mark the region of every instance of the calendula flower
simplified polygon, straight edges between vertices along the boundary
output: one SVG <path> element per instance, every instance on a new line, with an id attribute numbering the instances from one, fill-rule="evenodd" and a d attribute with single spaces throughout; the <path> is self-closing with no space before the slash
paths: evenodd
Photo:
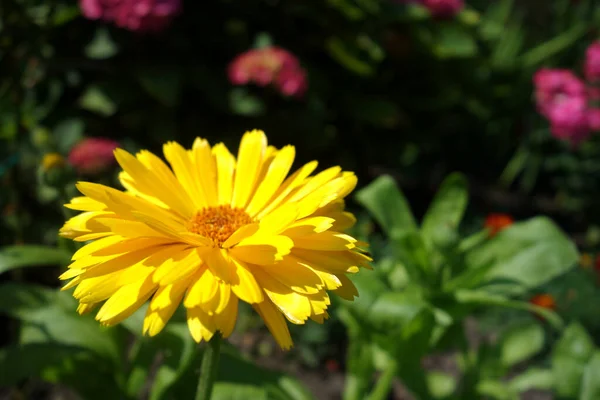
<path id="1" fill-rule="evenodd" d="M 553 296 L 549 294 L 544 293 L 542 294 L 538 294 L 534 296 L 529 300 L 531 304 L 544 308 L 551 310 L 555 310 L 556 308 L 556 304 L 555 300 Z"/>
<path id="2" fill-rule="evenodd" d="M 60 235 L 82 242 L 92 240 L 73 255 L 73 262 L 60 279 L 72 279 L 63 289 L 75 287 L 74 296 L 81 303 L 77 311 L 84 313 L 102 304 L 95 318 L 105 325 L 120 323 L 150 298 L 143 326 L 144 333 L 153 336 L 161 331 L 181 302 L 186 307 L 189 330 L 195 341 L 210 340 L 218 330 L 227 338 L 236 323 L 239 300 L 251 304 L 262 318 L 281 347 L 290 349 L 292 342 L 285 318 L 295 324 L 304 324 L 309 318 L 321 324 L 328 316 L 329 290 L 350 301 L 357 295 L 356 289 L 346 275 L 368 265 L 370 258 L 361 250 L 362 244 L 352 237 L 341 232 L 355 223 L 354 216 L 344 210 L 344 199 L 356 185 L 356 176 L 336 166 L 312 176 L 318 162 L 310 162 L 288 176 L 295 156 L 294 146 L 277 149 L 268 145 L 265 133 L 257 130 L 244 134 L 236 158 L 222 143 L 211 147 L 206 140 L 197 138 L 189 151 L 174 142 L 165 143 L 163 151 L 170 167 L 154 154 L 144 150 L 134 156 L 121 149 L 115 150 L 115 157 L 123 169 L 119 178 L 126 192 L 94 183 L 80 182 L 77 188 L 86 196 L 73 198 L 67 207 L 84 212 L 66 222 Z"/>
<path id="3" fill-rule="evenodd" d="M 51 169 L 63 167 L 66 163 L 65 159 L 61 154 L 57 153 L 48 153 L 43 156 L 41 164 L 43 171 L 50 171 Z"/>
<path id="4" fill-rule="evenodd" d="M 495 236 L 497 233 L 506 228 L 514 223 L 514 219 L 510 215 L 506 214 L 496 213 L 492 213 L 487 216 L 484 223 L 485 228 L 489 229 L 490 233 L 490 236 Z"/>

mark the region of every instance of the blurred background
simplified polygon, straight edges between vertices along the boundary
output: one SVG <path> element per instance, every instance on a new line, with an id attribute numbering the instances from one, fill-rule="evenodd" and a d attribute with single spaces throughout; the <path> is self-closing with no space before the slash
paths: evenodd
<path id="1" fill-rule="evenodd" d="M 469 185 L 470 200 L 460 231 L 465 235 L 486 227 L 503 226 L 541 214 L 552 219 L 576 245 L 582 257 L 568 271 L 521 297 L 555 311 L 567 322 L 578 321 L 590 343 L 600 343 L 600 257 L 600 136 L 600 41 L 600 3 L 594 0 L 245 0 L 1 0 L 0 5 L 0 225 L 0 289 L 0 325 L 0 399 L 159 398 L 150 388 L 160 372 L 159 348 L 148 348 L 145 379 L 132 383 L 132 363 L 122 377 L 116 379 L 110 363 L 69 361 L 56 348 L 59 338 L 81 329 L 96 329 L 92 319 L 79 321 L 70 302 L 65 311 L 38 311 L 56 296 L 59 271 L 68 261 L 71 244 L 60 241 L 56 233 L 70 212 L 61 206 L 76 193 L 74 182 L 81 179 L 119 187 L 112 150 L 118 146 L 133 152 L 146 148 L 160 154 L 163 142 L 174 140 L 189 148 L 197 135 L 235 150 L 242 133 L 255 128 L 265 130 L 272 145 L 295 144 L 298 156 L 296 167 L 315 158 L 322 168 L 337 164 L 358 174 L 360 189 L 381 175 L 392 175 L 420 220 L 444 178 L 453 171 L 462 173 Z M 297 377 L 320 399 L 342 398 L 348 342 L 345 323 L 335 316 L 327 324 L 292 327 L 297 347 L 290 353 L 282 354 L 248 311 L 231 341 L 239 351 L 266 368 Z M 472 316 L 465 331 L 472 343 L 493 338 L 506 321 L 536 320 L 527 313 L 494 309 Z M 103 333 L 90 346 L 108 353 L 131 349 L 127 328 Z M 380 231 L 358 203 L 349 198 L 348 207 L 358 215 L 357 235 L 367 238 Z M 459 369 L 447 353 L 429 355 L 422 363 L 423 370 L 442 369 L 454 376 Z M 558 333 L 549 333 L 538 357 L 527 363 L 546 362 Z M 116 392 L 97 394 L 100 379 L 115 382 Z M 389 398 L 413 398 L 399 381 Z M 543 388 L 523 398 L 552 398 L 553 389 Z M 64 322 L 62 330 L 53 331 L 41 314 Z M 561 391 L 557 398 L 580 398 L 578 392 Z M 472 398 L 507 398 L 484 391 Z M 41 343 L 41 332 L 50 329 L 53 340 Z M 600 399 L 597 391 L 585 399 Z M 172 394 L 163 398 L 192 398 Z M 517 372 L 508 368 L 504 377 Z"/>

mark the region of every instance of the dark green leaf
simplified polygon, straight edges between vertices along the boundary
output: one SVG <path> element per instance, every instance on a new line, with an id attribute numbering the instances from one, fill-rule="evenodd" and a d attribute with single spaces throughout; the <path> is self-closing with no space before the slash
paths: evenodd
<path id="1" fill-rule="evenodd" d="M 138 70 L 136 75 L 142 87 L 153 97 L 167 107 L 173 107 L 178 105 L 182 83 L 181 78 L 181 72 L 175 66 L 167 65 L 153 65 Z"/>
<path id="2" fill-rule="evenodd" d="M 425 240 L 429 243 L 435 244 L 440 242 L 440 232 L 444 232 L 448 228 L 453 231 L 457 230 L 462 219 L 467 205 L 468 199 L 467 182 L 463 175 L 456 173 L 446 177 L 423 219 L 421 226 L 421 232 Z"/>
<path id="3" fill-rule="evenodd" d="M 385 232 L 389 235 L 393 232 L 408 232 L 417 230 L 417 225 L 406 199 L 391 176 L 384 175 L 378 178 L 367 186 L 359 191 L 356 195 L 357 201 L 368 210 Z"/>
<path id="4" fill-rule="evenodd" d="M 57 145 L 57 149 L 64 154 L 68 154 L 74 145 L 84 138 L 85 124 L 81 118 L 69 118 L 71 119 L 64 120 L 55 125 L 52 131 L 54 139 Z"/>
<path id="5" fill-rule="evenodd" d="M 502 231 L 487 242 L 468 253 L 466 257 L 466 261 L 469 268 L 478 268 L 494 263 L 483 279 L 485 283 L 486 290 L 509 295 L 520 294 L 537 287 L 566 272 L 574 266 L 578 259 L 578 253 L 576 247 L 560 229 L 550 220 L 544 217 L 537 217 L 527 221 L 518 223 Z"/>
<path id="6" fill-rule="evenodd" d="M 20 246 L 11 246 L 0 248 L 0 274 L 17 268 L 41 266 L 58 266 L 66 264 L 69 262 L 71 255 L 62 249 L 52 247 L 37 245 L 22 245 Z"/>
<path id="7" fill-rule="evenodd" d="M 230 99 L 229 99 L 231 110 L 236 114 L 247 116 L 256 116 L 264 114 L 267 108 L 261 98 L 253 95 L 245 88 L 235 88 L 230 91 Z"/>
<path id="8" fill-rule="evenodd" d="M 80 98 L 79 103 L 82 108 L 106 117 L 111 116 L 117 111 L 117 107 L 114 101 L 100 88 L 96 86 L 90 86 Z"/>
<path id="9" fill-rule="evenodd" d="M 84 49 L 86 56 L 92 59 L 107 59 L 113 56 L 118 53 L 118 48 L 117 44 L 113 41 L 108 31 L 105 27 L 101 27 L 96 30 L 94 38 L 90 42 Z"/>

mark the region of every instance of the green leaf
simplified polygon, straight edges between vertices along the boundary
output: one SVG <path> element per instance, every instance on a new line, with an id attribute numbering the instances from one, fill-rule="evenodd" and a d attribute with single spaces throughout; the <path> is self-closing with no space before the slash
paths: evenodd
<path id="1" fill-rule="evenodd" d="M 457 387 L 457 383 L 456 379 L 452 376 L 448 374 L 436 371 L 434 371 L 427 374 L 427 383 L 431 394 L 433 399 L 441 399 L 450 397 L 455 391 Z"/>
<path id="2" fill-rule="evenodd" d="M 119 389 L 113 368 L 105 366 L 86 349 L 54 343 L 32 343 L 7 347 L 0 350 L 0 387 L 13 386 L 19 386 L 25 379 L 39 378 L 47 382 L 63 385 L 75 390 L 82 398 L 92 400 L 101 400 L 109 398 L 120 399 L 127 399 L 126 395 Z"/>
<path id="3" fill-rule="evenodd" d="M 117 44 L 113 41 L 108 30 L 105 27 L 101 27 L 96 30 L 94 37 L 88 44 L 85 48 L 84 51 L 87 57 L 93 59 L 107 59 L 117 54 L 118 52 L 118 48 Z"/>
<path id="4" fill-rule="evenodd" d="M 257 96 L 252 95 L 246 88 L 235 88 L 230 91 L 230 96 L 229 101 L 232 112 L 239 115 L 250 116 L 254 116 L 263 115 L 266 111 L 266 107 L 262 99 Z"/>
<path id="5" fill-rule="evenodd" d="M 71 118 L 61 121 L 55 125 L 52 131 L 59 152 L 67 155 L 74 145 L 83 139 L 84 136 L 85 126 L 83 119 L 79 118 Z"/>
<path id="6" fill-rule="evenodd" d="M 313 400 L 311 394 L 295 379 L 285 374 L 262 368 L 240 356 L 237 351 L 230 346 L 224 345 L 221 350 L 217 378 L 211 399 L 216 400 L 276 399 L 287 400 Z M 182 399 L 189 398 L 189 394 L 195 392 L 197 380 L 197 367 L 200 363 L 200 357 L 196 357 L 192 364 L 192 368 L 188 368 L 185 376 L 180 379 L 165 398 L 172 399 Z"/>
<path id="7" fill-rule="evenodd" d="M 515 377 L 509 382 L 509 386 L 512 391 L 516 393 L 519 393 L 534 389 L 541 390 L 551 390 L 554 385 L 554 378 L 551 370 L 543 369 L 532 367 Z"/>
<path id="8" fill-rule="evenodd" d="M 76 313 L 77 302 L 67 293 L 38 286 L 13 283 L 0 284 L 0 313 L 22 320 L 21 343 L 52 343 L 82 348 L 91 351 L 100 358 L 120 366 L 121 360 L 121 340 L 118 330 L 103 327 L 90 316 L 81 316 Z"/>
<path id="9" fill-rule="evenodd" d="M 378 331 L 392 333 L 403 329 L 405 325 L 411 322 L 422 310 L 427 308 L 428 304 L 416 293 L 407 290 L 399 293 L 393 292 L 384 293 L 380 295 L 370 308 L 366 317 L 372 328 Z"/>
<path id="10" fill-rule="evenodd" d="M 511 367 L 530 358 L 541 350 L 544 344 L 544 331 L 540 324 L 535 322 L 529 322 L 513 326 L 503 333 L 501 341 L 501 362 L 506 367 Z"/>
<path id="11" fill-rule="evenodd" d="M 487 272 L 483 278 L 486 290 L 507 295 L 522 294 L 547 282 L 571 269 L 578 260 L 578 252 L 575 246 L 561 230 L 550 220 L 544 217 L 536 217 L 524 222 L 517 223 L 499 233 L 494 237 L 482 245 L 466 254 L 466 262 L 469 268 L 480 268 L 491 263 L 495 264 Z"/>
<path id="12" fill-rule="evenodd" d="M 478 394 L 486 398 L 490 398 L 498 400 L 519 400 L 518 395 L 516 394 L 503 382 L 495 380 L 484 380 L 477 383 L 476 389 Z"/>
<path id="13" fill-rule="evenodd" d="M 365 76 L 371 76 L 374 72 L 374 67 L 367 62 L 361 59 L 358 49 L 352 44 L 348 43 L 337 37 L 331 37 L 326 42 L 326 49 L 331 57 L 348 70 L 358 75 Z"/>
<path id="14" fill-rule="evenodd" d="M 512 300 L 502 295 L 490 293 L 484 290 L 476 290 L 460 289 L 453 293 L 456 302 L 460 304 L 464 304 L 484 306 L 497 306 L 501 307 L 527 311 L 535 313 L 547 320 L 554 328 L 559 330 L 563 327 L 563 323 L 560 317 L 554 312 L 545 308 L 537 306 L 527 302 Z"/>
<path id="15" fill-rule="evenodd" d="M 387 235 L 389 235 L 393 232 L 399 233 L 413 231 L 417 231 L 417 225 L 406 199 L 394 180 L 391 176 L 385 175 L 378 178 L 356 194 L 357 201 L 368 210 Z"/>
<path id="16" fill-rule="evenodd" d="M 454 173 L 446 178 L 439 189 L 423 219 L 421 226 L 421 232 L 426 241 L 430 243 L 436 244 L 440 242 L 444 242 L 443 237 L 440 237 L 440 232 L 445 232 L 448 228 L 453 231 L 457 230 L 462 219 L 468 202 L 468 195 L 467 182 L 465 178 L 462 174 Z"/>
<path id="17" fill-rule="evenodd" d="M 58 266 L 67 264 L 72 256 L 69 253 L 61 249 L 52 247 L 37 245 L 21 245 L 19 246 L 8 246 L 0 249 L 0 274 L 17 268 L 41 266 Z"/>
<path id="18" fill-rule="evenodd" d="M 90 86 L 85 92 L 80 99 L 79 102 L 80 107 L 82 108 L 106 117 L 111 116 L 117 111 L 117 107 L 115 103 L 100 87 L 94 86 Z"/>
<path id="19" fill-rule="evenodd" d="M 584 373 L 589 360 L 595 353 L 595 347 L 592 340 L 584 328 L 580 325 L 576 323 L 572 323 L 564 331 L 562 336 L 555 345 L 552 355 L 552 368 L 555 384 L 556 393 L 562 397 L 574 398 L 579 394 Z"/>
<path id="20" fill-rule="evenodd" d="M 588 28 L 587 23 L 583 22 L 568 30 L 540 45 L 530 50 L 521 56 L 521 63 L 526 67 L 534 68 L 538 66 L 551 57 L 570 48 L 587 33 Z"/>
<path id="21" fill-rule="evenodd" d="M 182 85 L 181 73 L 177 67 L 170 65 L 151 65 L 137 70 L 136 75 L 141 86 L 153 97 L 167 107 L 173 107 L 178 104 Z"/>
<path id="22" fill-rule="evenodd" d="M 427 248 L 422 236 L 419 232 L 402 232 L 394 231 L 391 235 L 390 240 L 394 246 L 393 251 L 398 260 L 404 265 L 408 274 L 412 281 L 425 283 L 435 278 L 432 263 L 430 259 L 430 253 Z"/>
<path id="23" fill-rule="evenodd" d="M 596 350 L 586 366 L 584 371 L 579 400 L 595 400 L 600 399 L 600 351 Z"/>
<path id="24" fill-rule="evenodd" d="M 433 41 L 433 51 L 436 56 L 443 59 L 448 58 L 467 58 L 474 57 L 478 51 L 477 44 L 472 34 L 459 25 L 455 24 L 439 24 L 436 34 L 436 40 Z"/>

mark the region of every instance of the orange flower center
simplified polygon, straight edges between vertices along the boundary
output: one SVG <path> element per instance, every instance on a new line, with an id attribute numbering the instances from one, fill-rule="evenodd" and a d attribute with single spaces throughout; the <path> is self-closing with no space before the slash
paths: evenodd
<path id="1" fill-rule="evenodd" d="M 238 229 L 243 226 L 253 222 L 252 218 L 241 208 L 233 208 L 228 205 L 222 205 L 218 206 L 205 208 L 197 212 L 195 216 L 188 222 L 187 227 L 188 231 L 192 232 L 211 239 L 216 245 L 220 246 Z"/>

